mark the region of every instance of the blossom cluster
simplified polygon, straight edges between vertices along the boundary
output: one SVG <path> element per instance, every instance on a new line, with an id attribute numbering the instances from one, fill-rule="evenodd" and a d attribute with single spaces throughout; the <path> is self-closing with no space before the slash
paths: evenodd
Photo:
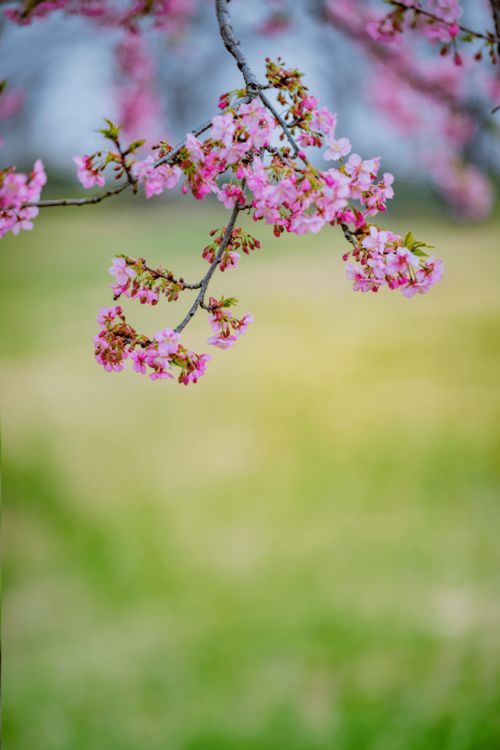
<path id="1" fill-rule="evenodd" d="M 158 332 L 150 339 L 137 333 L 127 322 L 121 306 L 102 307 L 97 319 L 100 329 L 94 339 L 96 361 L 108 372 L 118 372 L 125 369 L 126 361 L 131 360 L 134 371 L 143 374 L 148 374 L 151 380 L 173 379 L 177 368 L 177 381 L 185 385 L 196 382 L 205 372 L 210 356 L 206 354 L 197 354 L 185 348 L 180 342 L 181 335 L 172 329 L 166 328 Z"/>
<path id="2" fill-rule="evenodd" d="M 445 152 L 433 159 L 429 166 L 430 171 L 436 183 L 442 192 L 446 193 L 456 209 L 457 215 L 463 218 L 481 219 L 489 215 L 493 205 L 493 199 L 491 187 L 484 174 L 478 167 L 473 164 L 467 163 L 452 155 L 447 156 Z"/>
<path id="3" fill-rule="evenodd" d="M 268 108 L 256 98 L 225 108 L 223 113 L 212 118 L 209 136 L 203 140 L 191 133 L 187 135 L 184 145 L 170 158 L 171 148 L 168 143 L 162 142 L 143 160 L 127 160 L 129 171 L 143 188 L 147 198 L 160 194 L 166 189 L 172 189 L 182 182 L 182 193 L 190 191 L 198 201 L 212 193 L 228 208 L 249 206 L 254 220 L 263 220 L 272 226 L 277 237 L 285 231 L 300 234 L 318 231 L 327 224 L 353 223 L 357 226 L 364 224 L 367 218 L 385 210 L 387 201 L 393 197 L 392 176 L 388 172 L 379 177 L 380 158 L 365 159 L 353 152 L 348 138 L 336 136 L 336 116 L 309 94 L 298 71 L 267 60 L 268 83 L 278 91 L 278 102 L 286 107 L 283 117 L 288 131 L 296 137 L 301 150 L 294 153 L 283 141 L 283 129 Z M 311 164 L 304 150 L 310 147 L 322 150 L 324 159 L 336 165 L 321 170 Z M 80 182 L 94 183 L 95 168 L 91 157 L 83 157 L 90 161 L 87 177 L 79 172 Z M 235 249 L 229 248 L 220 270 L 235 265 L 237 259 Z M 232 92 L 219 100 L 224 106 L 231 100 Z"/>
<path id="4" fill-rule="evenodd" d="M 37 160 L 30 175 L 16 172 L 15 166 L 0 171 L 0 238 L 11 232 L 16 235 L 21 230 L 29 230 L 33 228 L 33 220 L 40 210 L 35 206 L 25 205 L 37 202 L 40 198 L 42 189 L 47 180 L 46 174 L 41 160 Z"/>
<path id="5" fill-rule="evenodd" d="M 443 265 L 441 261 L 428 256 L 424 248 L 429 247 L 424 243 L 416 241 L 410 231 L 405 238 L 371 225 L 355 232 L 356 243 L 353 251 L 342 256 L 345 262 L 351 257 L 354 262 L 347 263 L 347 277 L 353 281 L 353 290 L 364 292 L 378 292 L 381 287 L 385 286 L 392 290 L 400 289 L 405 297 L 412 297 L 416 294 L 424 294 L 436 283 L 442 279 Z"/>

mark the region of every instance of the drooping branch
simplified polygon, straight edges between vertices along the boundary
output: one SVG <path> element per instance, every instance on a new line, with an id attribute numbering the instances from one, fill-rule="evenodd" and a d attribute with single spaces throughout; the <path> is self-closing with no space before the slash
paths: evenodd
<path id="1" fill-rule="evenodd" d="M 199 307 L 203 307 L 205 295 L 210 281 L 214 273 L 222 258 L 222 256 L 231 238 L 237 217 L 241 209 L 237 204 L 233 210 L 228 224 L 225 229 L 223 237 L 217 253 L 207 272 L 199 284 L 200 290 L 193 304 L 183 320 L 174 330 L 179 333 L 183 330 L 195 314 Z"/>

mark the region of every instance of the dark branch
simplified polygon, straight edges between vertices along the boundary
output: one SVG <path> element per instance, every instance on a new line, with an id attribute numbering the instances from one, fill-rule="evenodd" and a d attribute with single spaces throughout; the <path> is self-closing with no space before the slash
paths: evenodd
<path id="1" fill-rule="evenodd" d="M 255 96 L 259 93 L 260 87 L 258 80 L 249 65 L 243 52 L 240 47 L 240 43 L 233 30 L 227 5 L 228 0 L 215 0 L 216 6 L 216 14 L 222 39 L 227 50 L 235 59 L 238 67 L 244 78 L 248 94 Z"/>
<path id="2" fill-rule="evenodd" d="M 131 183 L 127 181 L 127 182 L 114 189 L 98 195 L 86 198 L 72 199 L 65 199 L 43 200 L 31 203 L 27 203 L 22 207 L 37 207 L 41 208 L 63 206 L 80 206 L 96 204 L 122 192 L 129 187 Z"/>
<path id="3" fill-rule="evenodd" d="M 177 332 L 181 332 L 189 322 L 200 306 L 205 307 L 204 297 L 209 283 L 214 273 L 222 258 L 222 256 L 231 238 L 237 217 L 241 209 L 237 204 L 232 211 L 229 223 L 226 228 L 220 245 L 214 260 L 211 264 L 207 272 L 200 283 L 200 291 L 190 309 L 184 319 L 175 329 Z"/>

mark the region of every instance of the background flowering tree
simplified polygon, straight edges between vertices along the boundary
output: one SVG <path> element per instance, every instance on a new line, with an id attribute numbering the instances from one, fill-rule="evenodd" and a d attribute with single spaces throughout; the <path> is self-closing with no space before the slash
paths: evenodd
<path id="1" fill-rule="evenodd" d="M 149 198 L 176 188 L 200 201 L 213 193 L 230 213 L 226 226 L 213 230 L 202 255 L 209 267 L 199 281 L 191 282 L 163 266 L 151 267 L 144 257 L 117 256 L 110 267 L 114 303 L 124 297 L 155 306 L 163 298 L 172 303 L 189 292 L 195 296 L 183 320 L 152 335 L 140 333 L 129 323 L 120 304 L 100 309 L 95 346 L 96 361 L 108 371 L 122 371 L 129 359 L 135 371 L 156 380 L 177 377 L 182 384 L 195 383 L 204 372 L 210 356 L 193 352 L 181 342 L 181 333 L 198 311 L 206 312 L 212 332 L 208 345 L 223 349 L 230 348 L 253 320 L 250 314 L 234 315 L 235 297 L 212 297 L 208 290 L 214 272 L 235 269 L 241 257 L 259 248 L 261 243 L 237 224 L 241 212 L 272 226 L 275 235 L 316 233 L 328 225 L 339 228 L 348 246 L 342 257 L 355 291 L 401 290 L 405 297 L 426 293 L 442 277 L 442 263 L 429 253 L 431 247 L 408 231 L 403 237 L 377 222 L 393 195 L 393 175 L 381 171 L 380 159 L 358 156 L 335 116 L 309 91 L 300 72 L 280 59 L 265 58 L 265 76 L 260 80 L 250 66 L 233 29 L 227 0 L 213 2 L 223 46 L 235 61 L 242 75 L 241 88 L 221 94 L 212 119 L 192 129 L 180 144 L 173 146 L 158 127 L 158 100 L 154 92 L 154 68 L 149 53 L 148 32 L 175 36 L 195 21 L 202 4 L 190 0 L 126 3 L 50 0 L 46 2 L 8 2 L 5 14 L 10 22 L 25 25 L 56 11 L 85 16 L 92 22 L 120 31 L 121 39 L 117 45 L 119 124 L 106 120 L 103 151 L 74 157 L 81 186 L 103 190 L 87 198 L 42 200 L 40 195 L 47 178 L 40 159 L 28 175 L 8 166 L 0 174 L 0 236 L 30 229 L 40 208 L 93 205 L 128 190 Z M 491 208 L 491 193 L 486 177 L 463 155 L 483 130 L 495 136 L 495 113 L 500 94 L 498 73 L 500 3 L 490 0 L 490 27 L 480 30 L 462 24 L 462 9 L 458 0 L 377 3 L 336 0 L 312 4 L 308 10 L 317 21 L 334 25 L 365 52 L 372 62 L 366 88 L 371 99 L 404 131 L 423 131 L 428 142 L 421 156 L 438 186 L 463 215 L 482 216 Z M 294 4 L 276 3 L 260 29 L 268 35 L 285 32 L 293 22 Z M 4 86 L 2 114 L 7 117 L 20 105 L 20 94 Z M 428 56 L 427 46 L 435 47 L 434 55 Z"/>

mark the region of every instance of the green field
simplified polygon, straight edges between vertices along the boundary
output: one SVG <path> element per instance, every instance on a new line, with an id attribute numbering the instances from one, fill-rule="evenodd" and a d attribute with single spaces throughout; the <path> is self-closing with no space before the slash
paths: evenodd
<path id="1" fill-rule="evenodd" d="M 7 750 L 499 750 L 500 741 L 500 265 L 498 219 L 483 226 L 455 225 L 442 218 L 395 219 L 396 228 L 435 244 L 446 265 L 445 279 L 429 295 L 409 300 L 396 293 L 362 295 L 351 292 L 339 258 L 345 244 L 336 230 L 314 237 L 271 239 L 260 224 L 254 228 L 264 247 L 234 270 L 216 276 L 216 290 L 241 298 L 240 310 L 253 312 L 256 322 L 231 352 L 215 352 L 204 380 L 189 389 L 167 381 L 151 382 L 131 372 L 109 375 L 93 364 L 92 347 L 97 307 L 111 303 L 107 270 L 113 252 L 144 255 L 194 279 L 206 266 L 199 256 L 209 230 L 223 223 L 222 213 L 187 202 L 190 212 L 178 205 L 116 206 L 43 213 L 34 232 L 3 241 L 2 306 L 4 514 L 4 732 Z M 180 321 L 188 301 L 146 310 L 128 301 L 130 322 L 142 322 L 147 332 Z M 203 352 L 208 329 L 201 315 L 184 333 L 190 345 Z"/>

